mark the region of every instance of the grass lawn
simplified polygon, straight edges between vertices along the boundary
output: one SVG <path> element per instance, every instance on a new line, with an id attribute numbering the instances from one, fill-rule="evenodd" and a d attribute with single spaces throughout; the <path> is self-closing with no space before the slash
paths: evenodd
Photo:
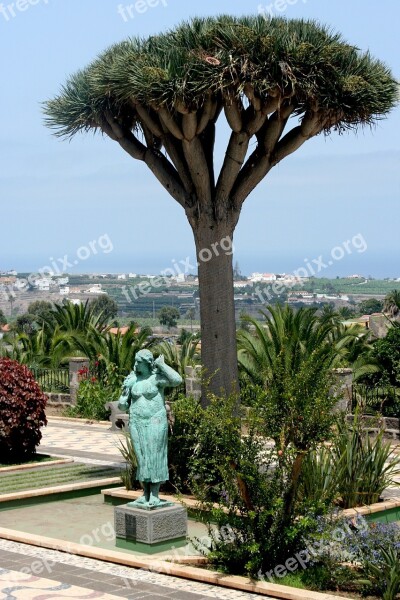
<path id="1" fill-rule="evenodd" d="M 43 488 L 62 485 L 70 483 L 76 483 L 98 479 L 114 477 L 119 477 L 121 470 L 118 468 L 95 466 L 91 466 L 80 464 L 67 464 L 54 467 L 49 467 L 45 469 L 27 470 L 19 472 L 2 473 L 0 479 L 0 495 L 32 489 Z"/>
<path id="2" fill-rule="evenodd" d="M 55 457 L 47 455 L 41 454 L 37 454 L 33 456 L 31 460 L 22 462 L 14 463 L 1 463 L 0 461 L 0 469 L 1 467 L 5 467 L 18 466 L 28 464 L 32 464 L 44 462 L 49 462 L 59 460 L 59 457 Z"/>
<path id="3" fill-rule="evenodd" d="M 361 589 L 358 593 L 356 586 L 354 585 L 352 591 L 341 591 L 329 589 L 324 589 L 325 585 L 317 585 L 322 583 L 319 576 L 318 567 L 315 571 L 312 567 L 303 571 L 288 574 L 284 577 L 280 578 L 274 578 L 273 583 L 284 585 L 299 589 L 316 591 L 329 594 L 330 593 L 335 594 L 333 595 L 354 600 L 379 600 L 379 597 L 361 593 Z M 315 584 L 313 580 L 315 577 Z"/>

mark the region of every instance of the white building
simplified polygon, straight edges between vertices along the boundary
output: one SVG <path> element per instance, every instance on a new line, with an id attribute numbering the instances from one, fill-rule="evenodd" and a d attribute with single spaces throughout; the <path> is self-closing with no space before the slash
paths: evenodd
<path id="1" fill-rule="evenodd" d="M 64 286 L 66 287 L 60 287 L 59 291 L 60 295 L 68 295 L 70 292 L 70 287 L 68 286 Z"/>
<path id="2" fill-rule="evenodd" d="M 251 281 L 256 283 L 257 282 L 272 282 L 277 280 L 277 276 L 275 274 L 271 273 L 261 273 L 255 272 L 257 273 L 252 273 L 249 279 Z"/>
<path id="3" fill-rule="evenodd" d="M 95 284 L 88 289 L 85 292 L 89 294 L 106 294 L 106 292 L 102 290 L 102 285 L 100 284 Z"/>
<path id="4" fill-rule="evenodd" d="M 67 285 L 69 282 L 69 277 L 65 276 L 67 277 L 62 277 L 58 278 L 57 283 L 60 287 L 63 286 Z"/>
<path id="5" fill-rule="evenodd" d="M 35 285 L 39 291 L 49 291 L 50 287 L 53 283 L 54 282 L 50 279 L 46 278 L 40 278 L 36 280 Z"/>
<path id="6" fill-rule="evenodd" d="M 135 273 L 129 273 L 128 277 L 131 278 L 136 278 L 137 276 L 137 274 Z"/>
<path id="7" fill-rule="evenodd" d="M 125 274 L 121 274 L 117 276 L 117 279 L 120 280 L 124 280 L 126 279 L 126 275 Z"/>

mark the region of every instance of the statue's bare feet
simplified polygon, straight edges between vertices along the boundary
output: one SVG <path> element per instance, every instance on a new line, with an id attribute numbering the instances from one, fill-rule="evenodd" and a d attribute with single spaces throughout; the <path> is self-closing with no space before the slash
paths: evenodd
<path id="1" fill-rule="evenodd" d="M 150 506 L 158 506 L 162 504 L 162 502 L 159 497 L 152 494 L 150 494 L 149 505 Z"/>
<path id="2" fill-rule="evenodd" d="M 146 495 L 144 493 L 142 496 L 137 499 L 132 503 L 135 505 L 142 505 L 147 503 Z"/>

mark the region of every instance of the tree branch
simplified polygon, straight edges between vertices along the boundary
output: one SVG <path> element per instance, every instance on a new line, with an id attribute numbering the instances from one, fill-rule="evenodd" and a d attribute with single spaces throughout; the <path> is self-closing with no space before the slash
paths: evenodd
<path id="1" fill-rule="evenodd" d="M 161 138 L 163 134 L 162 129 L 157 121 L 153 117 L 149 111 L 141 104 L 137 102 L 132 102 L 132 104 L 136 110 L 141 122 L 145 124 L 155 137 Z"/>
<path id="2" fill-rule="evenodd" d="M 182 126 L 183 134 L 186 140 L 191 141 L 195 137 L 198 125 L 197 115 L 195 111 L 184 115 L 183 114 L 182 121 Z"/>
<path id="3" fill-rule="evenodd" d="M 183 152 L 181 143 L 169 133 L 165 132 L 163 139 L 163 143 L 166 151 L 179 174 L 181 180 L 185 188 L 186 192 L 191 196 L 194 192 L 194 186 L 185 157 Z"/>
<path id="4" fill-rule="evenodd" d="M 303 145 L 305 141 L 318 134 L 323 129 L 323 123 L 320 121 L 317 113 L 305 114 L 301 124 L 288 132 L 277 144 L 271 156 L 271 163 L 274 166 L 283 159 L 294 152 Z"/>
<path id="5" fill-rule="evenodd" d="M 162 153 L 155 149 L 147 147 L 138 140 L 132 132 L 126 129 L 116 121 L 110 113 L 106 113 L 105 117 L 115 139 L 119 144 L 129 155 L 138 160 L 144 161 L 145 163 L 163 186 L 178 203 L 184 208 L 186 207 L 188 196 L 181 181 L 178 173 L 174 167 Z"/>
<path id="6" fill-rule="evenodd" d="M 183 140 L 184 138 L 183 132 L 178 124 L 174 119 L 166 107 L 161 107 L 158 111 L 161 122 L 166 126 L 171 134 L 179 140 Z"/>
<path id="7" fill-rule="evenodd" d="M 208 124 L 215 114 L 217 105 L 217 101 L 213 97 L 211 93 L 207 97 L 204 104 L 201 116 L 200 116 L 196 133 L 199 135 L 204 131 Z"/>
<path id="8" fill-rule="evenodd" d="M 261 154 L 259 146 L 248 159 L 239 174 L 231 194 L 231 200 L 235 210 L 240 211 L 242 205 L 244 201 L 251 192 L 266 175 L 272 167 L 270 160 L 269 155 Z"/>
<path id="9" fill-rule="evenodd" d="M 209 170 L 202 143 L 197 135 L 192 141 L 183 140 L 182 145 L 184 154 L 195 189 L 198 200 L 203 206 L 211 205 L 212 196 Z"/>
<path id="10" fill-rule="evenodd" d="M 164 155 L 157 151 L 152 149 L 147 149 L 144 160 L 146 164 L 156 177 L 158 180 L 174 199 L 185 209 L 186 209 L 188 202 L 188 195 L 183 186 L 177 171 Z"/>
<path id="11" fill-rule="evenodd" d="M 233 187 L 244 161 L 248 148 L 250 139 L 249 135 L 245 132 L 238 133 L 232 132 L 226 153 L 223 165 L 221 169 L 216 188 L 216 202 L 217 204 L 221 203 L 225 205 L 228 201 Z"/>

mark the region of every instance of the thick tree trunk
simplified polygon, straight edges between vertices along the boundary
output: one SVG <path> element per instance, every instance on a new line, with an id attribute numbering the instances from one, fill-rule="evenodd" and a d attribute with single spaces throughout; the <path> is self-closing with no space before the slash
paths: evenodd
<path id="1" fill-rule="evenodd" d="M 238 391 L 238 373 L 233 278 L 233 233 L 236 223 L 228 221 L 216 224 L 214 220 L 207 220 L 193 228 L 196 245 L 200 296 L 200 303 L 202 362 L 205 377 L 205 381 L 209 380 L 209 385 L 203 385 L 202 401 L 203 405 L 207 404 L 207 390 L 217 395 L 226 394 Z"/>

